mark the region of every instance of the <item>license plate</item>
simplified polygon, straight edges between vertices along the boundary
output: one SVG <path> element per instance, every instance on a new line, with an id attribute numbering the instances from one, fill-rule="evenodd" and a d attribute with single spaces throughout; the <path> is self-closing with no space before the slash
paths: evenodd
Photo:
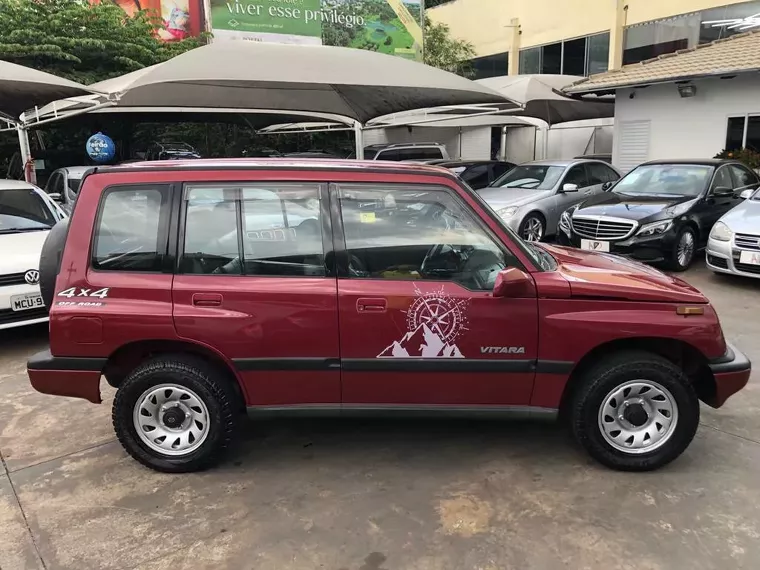
<path id="1" fill-rule="evenodd" d="M 44 307 L 44 303 L 40 294 L 25 294 L 23 295 L 19 295 L 11 296 L 11 307 L 13 311 L 21 311 Z"/>
<path id="2" fill-rule="evenodd" d="M 756 265 L 760 265 L 760 252 L 740 251 L 740 262 L 744 264 Z"/>
<path id="3" fill-rule="evenodd" d="M 591 240 L 581 239 L 581 249 L 585 250 L 606 252 L 610 252 L 610 243 L 606 241 Z"/>

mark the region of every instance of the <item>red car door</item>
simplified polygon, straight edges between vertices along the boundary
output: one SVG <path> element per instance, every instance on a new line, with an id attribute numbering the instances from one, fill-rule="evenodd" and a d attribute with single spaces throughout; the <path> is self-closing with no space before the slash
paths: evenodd
<path id="1" fill-rule="evenodd" d="M 242 380 L 248 406 L 270 407 L 340 403 L 340 381 L 336 278 L 325 262 L 325 245 L 332 242 L 326 198 L 327 187 L 316 183 L 299 184 L 279 182 L 261 183 L 241 182 L 237 183 L 194 183 L 185 185 L 180 223 L 179 263 L 173 286 L 173 311 L 175 326 L 179 336 L 205 345 L 231 361 Z"/>
<path id="2" fill-rule="evenodd" d="M 333 222 L 339 241 L 335 252 L 346 251 L 338 265 L 338 283 L 342 378 L 343 407 L 362 406 L 460 407 L 528 405 L 531 397 L 538 342 L 537 298 L 493 298 L 492 290 L 498 271 L 520 263 L 452 188 L 438 185 L 343 184 L 333 187 L 331 198 L 341 206 L 333 209 Z"/>

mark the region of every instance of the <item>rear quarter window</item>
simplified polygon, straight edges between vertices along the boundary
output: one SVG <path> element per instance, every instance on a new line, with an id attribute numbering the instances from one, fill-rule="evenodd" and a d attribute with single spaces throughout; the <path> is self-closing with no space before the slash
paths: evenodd
<path id="1" fill-rule="evenodd" d="M 168 228 L 170 186 L 123 186 L 108 188 L 102 195 L 97 216 L 93 241 L 91 264 L 94 269 L 104 271 L 150 272 L 161 272 L 166 251 Z"/>

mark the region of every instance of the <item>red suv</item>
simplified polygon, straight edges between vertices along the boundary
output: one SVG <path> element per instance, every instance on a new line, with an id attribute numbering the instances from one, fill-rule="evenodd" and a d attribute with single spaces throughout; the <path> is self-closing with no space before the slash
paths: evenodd
<path id="1" fill-rule="evenodd" d="M 84 398 L 98 404 L 100 375 L 118 389 L 113 406 L 114 431 L 129 454 L 152 469 L 175 472 L 198 470 L 213 463 L 230 444 L 243 411 L 354 411 L 560 414 L 588 453 L 606 466 L 626 470 L 652 470 L 678 457 L 693 439 L 699 420 L 699 399 L 717 408 L 747 383 L 751 371 L 747 358 L 725 342 L 716 312 L 702 294 L 682 280 L 613 255 L 523 242 L 468 188 L 447 170 L 421 165 L 275 160 L 157 162 L 95 169 L 85 179 L 70 222 L 54 227 L 41 258 L 41 288 L 50 313 L 50 350 L 33 356 L 27 365 L 31 383 L 39 392 Z"/>

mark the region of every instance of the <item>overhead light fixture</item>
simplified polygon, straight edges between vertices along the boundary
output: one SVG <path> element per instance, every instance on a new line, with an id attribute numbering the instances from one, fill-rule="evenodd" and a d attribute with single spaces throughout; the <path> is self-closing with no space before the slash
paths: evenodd
<path id="1" fill-rule="evenodd" d="M 754 28 L 760 27 L 760 13 L 742 18 L 707 21 L 701 23 L 704 26 L 710 26 L 714 28 L 724 27 L 727 29 L 738 29 L 739 31 L 743 31 Z"/>
<path id="2" fill-rule="evenodd" d="M 677 86 L 679 94 L 682 98 L 694 97 L 697 91 L 696 86 L 692 85 L 685 84 Z"/>

